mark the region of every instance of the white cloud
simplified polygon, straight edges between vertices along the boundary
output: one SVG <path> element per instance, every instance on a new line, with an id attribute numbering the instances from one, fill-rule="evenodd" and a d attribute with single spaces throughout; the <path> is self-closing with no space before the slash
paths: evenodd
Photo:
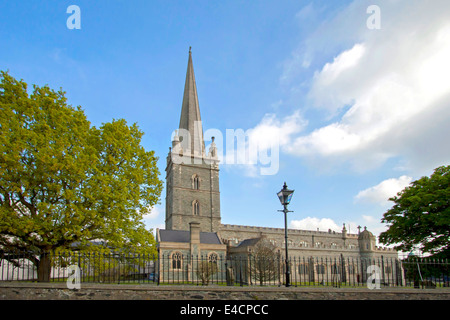
<path id="1" fill-rule="evenodd" d="M 355 202 L 363 202 L 379 204 L 379 205 L 384 206 L 388 204 L 388 199 L 394 196 L 406 187 L 412 182 L 412 178 L 404 175 L 396 179 L 397 178 L 388 179 L 383 181 L 377 185 L 366 189 L 359 192 L 355 197 Z"/>
<path id="2" fill-rule="evenodd" d="M 301 220 L 292 220 L 289 227 L 294 229 L 320 231 L 328 231 L 330 228 L 332 231 L 341 232 L 342 230 L 342 226 L 338 226 L 332 219 L 328 218 L 320 218 L 322 219 L 312 217 L 308 217 Z"/>
<path id="3" fill-rule="evenodd" d="M 144 215 L 143 217 L 143 221 L 146 227 L 153 230 L 153 235 L 156 236 L 156 230 L 157 228 L 161 229 L 165 229 L 165 223 L 160 219 L 164 220 L 164 210 L 163 208 L 159 206 L 154 206 L 156 207 L 151 208 L 149 213 Z"/>
<path id="4" fill-rule="evenodd" d="M 375 217 L 367 215 L 362 215 L 363 220 L 367 223 L 369 224 L 378 223 L 378 221 Z"/>
<path id="5" fill-rule="evenodd" d="M 161 208 L 156 206 L 152 208 L 151 209 L 149 213 L 144 215 L 143 218 L 146 220 L 154 220 L 158 218 L 161 212 Z"/>
<path id="6" fill-rule="evenodd" d="M 311 129 L 308 134 L 299 135 L 292 129 L 291 140 L 284 150 L 294 155 L 312 160 L 319 168 L 348 163 L 357 171 L 364 171 L 376 168 L 392 158 L 398 159 L 404 167 L 417 176 L 450 160 L 450 142 L 442 138 L 450 135 L 450 58 L 450 24 L 448 17 L 450 2 L 439 0 L 430 5 L 427 1 L 406 1 L 384 2 L 380 4 L 382 24 L 381 30 L 369 30 L 366 26 L 368 2 L 357 0 L 350 5 L 333 19 L 324 23 L 292 54 L 280 79 L 284 84 L 289 83 L 293 88 L 306 81 L 297 77 L 302 72 L 301 61 L 304 57 L 324 56 L 321 52 L 338 48 L 344 44 L 347 48 L 339 51 L 331 60 L 322 64 L 312 78 L 308 95 L 310 104 L 318 110 L 326 110 L 325 119 L 334 119 L 331 123 Z"/>
<path id="7" fill-rule="evenodd" d="M 314 78 L 314 85 L 312 91 L 313 98 L 317 100 L 326 96 L 331 96 L 336 95 L 336 92 L 323 92 L 321 88 L 325 86 L 330 86 L 334 84 L 338 81 L 342 86 L 342 81 L 345 76 L 345 71 L 351 71 L 351 69 L 359 64 L 361 59 L 366 53 L 366 46 L 361 43 L 357 43 L 350 49 L 339 54 L 332 63 L 326 63 L 320 72 L 316 72 Z M 327 105 L 326 101 L 320 101 L 318 105 L 323 106 Z M 319 92 L 315 92 L 315 90 L 319 90 Z M 351 101 L 343 101 L 344 103 Z"/>
<path id="8" fill-rule="evenodd" d="M 290 116 L 286 117 L 280 121 L 275 114 L 266 114 L 260 123 L 255 127 L 248 130 L 249 142 L 259 147 L 259 149 L 264 150 L 270 149 L 274 145 L 283 146 L 289 143 L 293 134 L 298 133 L 303 130 L 307 123 L 300 115 L 299 110 Z"/>
<path id="9" fill-rule="evenodd" d="M 361 137 L 358 135 L 349 131 L 347 125 L 340 123 L 334 123 L 330 125 L 316 130 L 311 134 L 307 136 L 299 137 L 296 139 L 293 145 L 289 146 L 288 150 L 293 153 L 298 154 L 307 154 L 313 151 L 317 152 L 323 155 L 331 155 L 335 153 L 342 152 L 355 149 L 361 142 Z"/>
<path id="10" fill-rule="evenodd" d="M 277 173 L 279 168 L 279 150 L 292 141 L 292 136 L 305 128 L 307 122 L 301 117 L 299 110 L 293 114 L 280 120 L 273 114 L 266 114 L 260 123 L 254 127 L 245 131 L 241 129 L 235 130 L 231 130 L 227 129 L 226 140 L 226 153 L 223 157 L 223 144 L 218 145 L 219 153 L 219 158 L 223 164 L 231 164 L 240 171 L 247 177 L 258 177 L 262 175 L 273 175 Z"/>

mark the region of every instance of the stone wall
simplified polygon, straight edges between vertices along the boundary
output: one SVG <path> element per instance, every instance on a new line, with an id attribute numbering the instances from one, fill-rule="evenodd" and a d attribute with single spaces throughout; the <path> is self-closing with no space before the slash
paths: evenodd
<path id="1" fill-rule="evenodd" d="M 290 257 L 305 257 L 309 256 L 320 257 L 339 257 L 342 253 L 345 258 L 358 258 L 362 257 L 357 234 L 346 234 L 344 238 L 342 233 L 331 231 L 317 231 L 290 229 L 288 230 Z M 280 248 L 282 253 L 284 252 L 284 244 L 285 230 L 282 228 L 275 228 L 222 224 L 219 233 L 220 237 L 225 240 L 231 240 L 231 245 L 235 246 L 241 241 L 247 239 L 257 238 L 261 236 L 266 236 L 276 247 Z M 390 248 L 381 248 L 375 247 L 370 250 L 371 254 L 371 258 L 381 258 L 382 255 L 385 258 L 394 259 L 398 257 L 398 253 L 394 250 Z"/>
<path id="2" fill-rule="evenodd" d="M 316 288 L 304 287 L 300 288 L 268 287 L 229 287 L 207 286 L 171 286 L 141 285 L 97 285 L 81 284 L 81 290 L 72 290 L 67 288 L 65 284 L 48 284 L 0 283 L 0 300 L 124 300 L 257 300 L 450 300 L 450 289 L 418 289 L 396 288 L 385 288 L 371 290 L 363 288 L 350 289 L 346 288 Z"/>

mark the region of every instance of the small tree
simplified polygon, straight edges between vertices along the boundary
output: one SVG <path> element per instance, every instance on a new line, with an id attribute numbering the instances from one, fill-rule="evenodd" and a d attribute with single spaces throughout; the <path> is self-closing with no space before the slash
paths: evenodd
<path id="1" fill-rule="evenodd" d="M 276 252 L 276 248 L 269 240 L 264 237 L 262 237 L 254 246 L 252 249 L 252 255 L 249 260 L 249 268 L 250 274 L 253 280 L 258 281 L 262 285 L 266 282 L 277 280 L 279 278 L 280 270 L 279 271 L 280 266 L 278 256 Z"/>
<path id="2" fill-rule="evenodd" d="M 200 279 L 202 283 L 202 285 L 207 285 L 209 282 L 211 277 L 218 272 L 218 268 L 217 263 L 216 261 L 201 261 L 197 263 L 197 265 L 196 274 L 198 279 Z"/>

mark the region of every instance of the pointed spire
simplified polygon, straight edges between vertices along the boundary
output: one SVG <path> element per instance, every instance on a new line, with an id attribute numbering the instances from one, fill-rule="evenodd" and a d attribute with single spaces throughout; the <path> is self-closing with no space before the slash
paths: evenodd
<path id="1" fill-rule="evenodd" d="M 179 128 L 180 130 L 179 134 L 183 137 L 181 141 L 184 149 L 194 155 L 200 156 L 204 156 L 205 152 L 205 145 L 203 137 L 203 132 L 200 113 L 197 91 L 193 66 L 191 47 L 189 47 L 189 56 L 185 84 Z M 187 139 L 187 133 L 191 134 L 189 143 L 184 139 Z"/>

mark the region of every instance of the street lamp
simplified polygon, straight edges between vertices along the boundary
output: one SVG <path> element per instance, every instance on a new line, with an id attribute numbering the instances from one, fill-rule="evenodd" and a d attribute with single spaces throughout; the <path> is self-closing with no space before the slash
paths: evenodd
<path id="1" fill-rule="evenodd" d="M 281 191 L 278 192 L 277 195 L 280 201 L 283 206 L 283 210 L 279 210 L 277 211 L 284 212 L 285 226 L 285 252 L 286 258 L 285 256 L 286 270 L 286 287 L 290 287 L 290 270 L 288 260 L 288 245 L 287 224 L 287 213 L 292 211 L 287 210 L 287 206 L 290 202 L 294 191 L 287 188 L 286 182 L 284 182 L 284 185 Z"/>

